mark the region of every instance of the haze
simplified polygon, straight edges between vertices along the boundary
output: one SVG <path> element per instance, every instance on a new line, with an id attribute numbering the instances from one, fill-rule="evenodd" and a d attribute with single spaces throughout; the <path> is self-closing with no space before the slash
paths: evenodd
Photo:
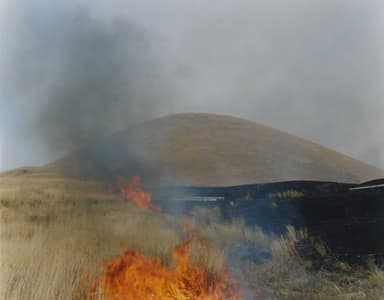
<path id="1" fill-rule="evenodd" d="M 185 112 L 206 112 L 228 114 L 253 120 L 298 135 L 384 169 L 384 103 L 383 99 L 384 35 L 383 16 L 384 6 L 381 1 L 333 0 L 314 1 L 196 0 L 69 1 L 47 0 L 0 0 L 0 171 L 20 166 L 44 164 L 98 137 L 146 120 L 172 113 Z"/>

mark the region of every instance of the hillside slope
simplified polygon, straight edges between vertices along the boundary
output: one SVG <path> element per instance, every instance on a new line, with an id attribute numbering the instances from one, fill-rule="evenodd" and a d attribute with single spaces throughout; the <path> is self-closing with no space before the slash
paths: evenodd
<path id="1" fill-rule="evenodd" d="M 43 167 L 47 171 L 75 177 L 111 179 L 119 175 L 127 176 L 139 174 L 150 184 L 217 185 L 229 185 L 290 180 L 315 180 L 356 182 L 381 177 L 384 173 L 376 168 L 306 140 L 263 125 L 235 117 L 218 115 L 192 113 L 172 115 L 146 122 L 102 139 L 59 160 Z"/>

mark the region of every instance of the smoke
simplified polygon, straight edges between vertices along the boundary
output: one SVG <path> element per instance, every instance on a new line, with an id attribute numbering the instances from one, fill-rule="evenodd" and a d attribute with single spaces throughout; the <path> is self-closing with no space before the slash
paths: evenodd
<path id="1" fill-rule="evenodd" d="M 43 156 L 61 155 L 77 146 L 88 143 L 103 135 L 136 123 L 144 119 L 153 117 L 170 98 L 166 84 L 162 77 L 161 59 L 157 56 L 161 51 L 161 41 L 153 48 L 145 31 L 130 23 L 129 19 L 115 18 L 108 20 L 97 19 L 86 6 L 53 2 L 37 1 L 33 3 L 19 1 L 18 5 L 12 7 L 13 19 L 6 22 L 7 28 L 2 40 L 3 49 L 1 60 L 3 71 L 1 75 L 2 104 L 7 110 L 1 113 L 5 132 L 10 140 L 19 140 L 18 144 L 30 148 L 32 139 L 34 145 L 32 149 Z"/>
<path id="2" fill-rule="evenodd" d="M 300 0 L 286 1 L 220 0 L 207 1 L 151 0 L 141 1 L 103 0 L 91 1 L 87 0 L 51 1 L 4 0 L 0 8 L 1 25 L 0 80 L 1 121 L 0 133 L 3 137 L 3 168 L 24 164 L 43 163 L 99 136 L 144 120 L 170 113 L 195 111 L 230 114 L 250 119 L 309 139 L 362 160 L 384 167 L 383 154 L 383 55 L 383 6 L 379 0 L 326 0 L 317 2 Z"/>

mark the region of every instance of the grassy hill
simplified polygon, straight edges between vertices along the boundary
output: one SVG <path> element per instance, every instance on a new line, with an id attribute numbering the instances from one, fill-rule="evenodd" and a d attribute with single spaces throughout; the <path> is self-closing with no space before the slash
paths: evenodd
<path id="1" fill-rule="evenodd" d="M 0 299 L 89 299 L 87 276 L 98 276 L 103 262 L 121 254 L 127 246 L 149 257 L 158 257 L 165 266 L 170 266 L 172 248 L 188 237 L 188 233 L 183 232 L 180 219 L 164 213 L 141 210 L 123 201 L 119 195 L 108 192 L 105 185 L 94 179 L 111 179 L 118 175 L 142 175 L 145 183 L 219 185 L 299 179 L 312 179 L 350 181 L 381 177 L 382 171 L 305 140 L 246 120 L 225 116 L 201 114 L 182 114 L 153 120 L 102 139 L 46 166 L 21 168 L 0 174 Z M 309 239 L 304 231 L 295 231 L 292 227 L 284 237 L 270 236 L 259 228 L 246 226 L 242 219 L 226 222 L 220 216 L 220 210 L 196 208 L 186 221 L 204 243 L 191 247 L 191 258 L 213 276 L 216 268 L 224 263 L 229 266 L 230 277 L 241 283 L 242 299 L 382 299 L 384 283 L 384 272 L 373 263 L 370 269 L 350 266 L 338 261 L 331 261 L 334 270 L 314 269 L 312 263 L 299 255 L 296 247 Z M 247 252 L 270 253 L 271 259 L 257 264 Z M 328 250 L 320 243 L 314 247 L 328 264 Z"/>
<path id="2" fill-rule="evenodd" d="M 149 121 L 107 137 L 96 142 L 40 169 L 35 169 L 34 172 L 50 172 L 65 176 L 98 179 L 113 178 L 118 175 L 129 176 L 138 174 L 144 177 L 144 181 L 151 184 L 216 185 L 220 186 L 227 185 L 293 180 L 315 180 L 357 182 L 383 176 L 383 171 L 362 162 L 326 148 L 320 145 L 284 132 L 250 121 L 234 117 L 221 115 L 189 113 L 168 116 Z"/>

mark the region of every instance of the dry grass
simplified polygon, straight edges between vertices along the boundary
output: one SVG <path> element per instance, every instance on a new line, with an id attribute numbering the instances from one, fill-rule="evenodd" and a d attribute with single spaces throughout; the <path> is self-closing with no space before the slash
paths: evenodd
<path id="1" fill-rule="evenodd" d="M 313 240 L 309 237 L 305 231 L 296 231 L 292 228 L 288 228 L 288 235 L 283 238 L 274 240 L 271 247 L 272 259 L 266 263 L 257 265 L 249 262 L 244 265 L 244 269 L 249 282 L 253 288 L 257 289 L 261 287 L 264 291 L 267 299 L 295 300 L 297 299 L 320 300 L 374 300 L 384 299 L 384 274 L 383 270 L 377 268 L 372 262 L 368 262 L 366 266 L 354 267 L 331 257 L 326 252 L 326 248 L 319 241 Z M 315 252 L 320 262 L 315 267 L 313 260 L 303 257 L 297 247 L 303 241 L 307 241 L 311 241 L 311 250 Z"/>
<path id="2" fill-rule="evenodd" d="M 247 227 L 241 219 L 228 223 L 222 222 L 219 211 L 196 208 L 187 221 L 193 229 L 190 233 L 183 233 L 178 219 L 167 215 L 141 210 L 106 192 L 103 186 L 93 182 L 84 182 L 59 178 L 27 175 L 26 176 L 0 177 L 0 299 L 46 300 L 57 299 L 84 299 L 84 295 L 79 294 L 84 274 L 97 275 L 104 260 L 120 254 L 127 245 L 149 256 L 159 256 L 165 266 L 170 264 L 170 254 L 174 246 L 191 233 L 199 236 L 199 243 L 195 243 L 191 249 L 193 260 L 206 266 L 207 270 L 214 270 L 221 266 L 227 254 L 231 274 L 241 281 L 244 299 L 384 299 L 384 272 L 375 267 L 354 269 L 336 260 L 329 261 L 326 249 L 319 241 L 313 241 L 310 246 L 315 254 L 324 261 L 324 266 L 333 265 L 332 271 L 320 265 L 314 266 L 313 262 L 302 257 L 296 246 L 309 239 L 305 231 L 296 231 L 290 228 L 288 236 L 284 238 L 266 235 L 261 229 Z M 252 261 L 236 251 L 247 247 L 270 253 L 273 259 L 262 263 Z"/>
<path id="3" fill-rule="evenodd" d="M 284 192 L 271 193 L 267 196 L 270 198 L 287 199 L 293 199 L 300 198 L 304 196 L 304 194 L 303 192 L 290 189 L 291 190 L 283 191 Z"/>
<path id="4" fill-rule="evenodd" d="M 36 178 L 27 178 L 22 182 L 18 179 L 1 179 L 0 186 L 0 244 L 0 266 L 1 270 L 0 287 L 0 299 L 75 299 L 79 290 L 79 283 L 84 273 L 95 274 L 104 260 L 120 253 L 126 245 L 138 250 L 149 256 L 159 256 L 165 265 L 169 262 L 171 249 L 181 240 L 181 230 L 178 230 L 177 221 L 169 217 L 138 209 L 116 197 L 104 193 L 102 187 L 92 183 L 75 182 L 61 179 L 43 180 Z"/>
<path id="5" fill-rule="evenodd" d="M 110 170 L 111 174 L 126 175 L 135 173 L 145 176 L 147 183 L 168 185 L 187 185 L 224 186 L 260 182 L 274 182 L 290 180 L 315 180 L 353 182 L 383 177 L 383 171 L 304 139 L 259 124 L 235 117 L 210 114 L 188 113 L 167 116 L 140 124 L 100 141 L 96 148 L 92 145 L 69 155 L 61 160 L 34 171 L 50 171 L 69 176 L 87 176 L 94 179 L 99 170 Z M 131 162 L 137 167 L 134 171 Z M 136 155 L 139 148 L 141 155 Z M 135 151 L 131 152 L 132 144 Z"/>

